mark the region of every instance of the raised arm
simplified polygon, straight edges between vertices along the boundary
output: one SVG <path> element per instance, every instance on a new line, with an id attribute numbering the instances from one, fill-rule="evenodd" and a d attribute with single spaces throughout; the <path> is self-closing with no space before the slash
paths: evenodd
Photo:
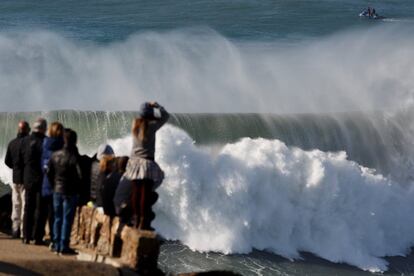
<path id="1" fill-rule="evenodd" d="M 153 106 L 154 118 L 156 119 L 154 122 L 156 130 L 157 129 L 161 128 L 168 120 L 170 116 L 168 112 L 166 111 L 164 107 L 155 102 L 150 104 Z"/>

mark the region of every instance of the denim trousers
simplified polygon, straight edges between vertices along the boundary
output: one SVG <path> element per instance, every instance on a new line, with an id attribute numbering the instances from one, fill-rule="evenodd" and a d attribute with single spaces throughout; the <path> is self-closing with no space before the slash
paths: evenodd
<path id="1" fill-rule="evenodd" d="M 53 243 L 54 248 L 57 252 L 61 252 L 65 250 L 69 249 L 70 236 L 76 207 L 77 197 L 76 195 L 65 195 L 61 193 L 53 193 L 54 220 L 53 235 Z"/>

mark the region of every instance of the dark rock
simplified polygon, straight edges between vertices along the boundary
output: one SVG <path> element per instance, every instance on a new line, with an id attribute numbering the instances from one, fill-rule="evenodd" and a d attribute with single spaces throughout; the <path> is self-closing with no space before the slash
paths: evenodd
<path id="1" fill-rule="evenodd" d="M 137 270 L 141 273 L 145 275 L 150 275 L 149 272 L 157 270 L 157 266 L 158 258 L 160 247 L 160 243 L 155 232 L 151 231 L 140 231 L 136 229 L 128 227 L 125 227 L 122 232 L 121 236 L 123 241 L 129 241 L 123 243 L 121 257 L 123 261 L 127 266 Z"/>
<path id="2" fill-rule="evenodd" d="M 120 220 L 118 217 L 114 217 L 112 221 L 111 238 L 110 256 L 113 257 L 119 257 L 121 256 L 122 248 L 123 243 L 121 235 L 124 225 L 121 225 Z"/>
<path id="3" fill-rule="evenodd" d="M 86 206 L 82 206 L 80 210 L 79 215 L 79 225 L 78 223 L 79 229 L 75 232 L 77 232 L 77 237 L 78 243 L 80 243 L 88 245 L 89 244 L 91 233 L 90 235 L 92 220 L 94 209 Z"/>
<path id="4" fill-rule="evenodd" d="M 100 222 L 101 226 L 99 230 L 99 236 L 97 240 L 96 249 L 97 253 L 103 255 L 109 255 L 111 251 L 111 219 L 110 217 L 100 213 L 96 219 Z"/>

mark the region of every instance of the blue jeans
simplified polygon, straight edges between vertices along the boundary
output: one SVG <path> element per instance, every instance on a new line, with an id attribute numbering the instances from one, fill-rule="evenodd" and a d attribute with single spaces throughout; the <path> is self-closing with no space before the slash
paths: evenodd
<path id="1" fill-rule="evenodd" d="M 53 238 L 54 248 L 57 252 L 61 252 L 65 250 L 69 249 L 70 235 L 76 207 L 77 196 L 73 195 L 66 195 L 59 193 L 54 193 L 53 198 L 54 216 L 55 216 L 53 232 L 54 236 Z"/>

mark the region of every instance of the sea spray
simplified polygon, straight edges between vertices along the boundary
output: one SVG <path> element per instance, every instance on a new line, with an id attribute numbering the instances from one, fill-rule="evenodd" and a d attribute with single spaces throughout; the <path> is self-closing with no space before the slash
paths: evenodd
<path id="1" fill-rule="evenodd" d="M 127 40 L 103 44 L 68 39 L 59 33 L 41 30 L 29 32 L 19 31 L 0 31 L 0 111 L 22 111 L 66 109 L 87 110 L 136 110 L 141 102 L 152 98 L 168 106 L 169 110 L 175 112 L 213 112 L 217 113 L 236 112 L 281 113 L 330 112 L 362 110 L 366 111 L 399 108 L 413 103 L 414 79 L 414 56 L 412 28 L 396 24 L 389 27 L 347 31 L 312 41 L 304 41 L 293 45 L 279 42 L 244 41 L 230 40 L 216 32 L 206 28 L 185 29 L 166 32 L 143 32 L 132 35 Z"/>
<path id="2" fill-rule="evenodd" d="M 273 252 L 289 258 L 300 258 L 300 251 L 310 252 L 333 262 L 346 263 L 371 271 L 387 271 L 387 262 L 381 257 L 407 254 L 414 243 L 414 219 L 411 214 L 414 207 L 412 192 L 379 174 L 348 159 L 345 152 L 324 152 L 317 150 L 307 151 L 287 146 L 279 140 L 256 139 L 244 138 L 235 143 L 225 145 L 217 154 L 199 148 L 185 132 L 172 126 L 166 126 L 159 132 L 156 151 L 156 159 L 167 175 L 159 191 L 160 197 L 155 209 L 157 215 L 154 225 L 166 239 L 180 240 L 195 251 L 214 251 L 226 253 L 249 253 L 253 248 Z M 118 154 L 128 154 L 131 146 L 131 137 L 110 141 Z"/>

